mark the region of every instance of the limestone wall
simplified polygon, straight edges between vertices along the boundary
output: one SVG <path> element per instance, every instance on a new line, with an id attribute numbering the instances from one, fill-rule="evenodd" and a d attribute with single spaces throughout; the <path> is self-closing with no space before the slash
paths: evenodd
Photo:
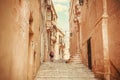
<path id="1" fill-rule="evenodd" d="M 81 12 L 82 20 L 81 25 L 82 29 L 81 27 L 82 31 L 82 60 L 85 65 L 89 67 L 89 62 L 91 62 L 91 66 L 93 72 L 94 71 L 96 73 L 97 77 L 102 77 L 100 78 L 104 77 L 104 66 L 103 53 L 102 32 L 102 22 L 103 8 L 103 4 L 102 0 L 85 0 L 84 5 L 83 4 Z M 91 47 L 91 61 L 89 60 L 88 55 L 89 57 L 88 53 L 89 54 L 88 50 L 89 48 L 90 50 L 90 46 L 88 49 L 88 44 L 88 40 L 90 40 Z"/>
<path id="2" fill-rule="evenodd" d="M 39 4 L 38 0 L 16 0 L 4 0 L 0 1 L 0 39 L 0 76 L 0 80 L 29 80 L 33 79 L 28 76 L 34 76 L 31 74 L 35 74 L 39 66 L 39 58 L 40 50 L 39 46 L 40 42 L 39 43 L 40 35 L 38 38 L 39 32 L 40 23 L 39 8 Z M 32 44 L 33 53 L 29 54 L 30 52 L 30 44 Z M 32 67 L 33 71 L 28 74 L 29 71 Z M 30 43 L 30 38 L 31 34 L 33 36 Z M 35 65 L 31 67 L 30 64 L 34 64 Z M 34 45 L 34 50 L 33 48 Z M 30 79 L 27 79 L 28 78 Z"/>
<path id="3" fill-rule="evenodd" d="M 111 74 L 112 72 L 111 76 L 111 80 L 119 80 L 120 78 L 120 73 L 119 75 L 120 69 L 120 36 L 119 38 L 120 30 L 120 1 L 118 0 L 109 0 L 108 3 L 108 12 L 109 18 L 108 23 L 109 23 L 108 27 L 109 39 L 109 51 L 110 55 L 111 69 Z"/>

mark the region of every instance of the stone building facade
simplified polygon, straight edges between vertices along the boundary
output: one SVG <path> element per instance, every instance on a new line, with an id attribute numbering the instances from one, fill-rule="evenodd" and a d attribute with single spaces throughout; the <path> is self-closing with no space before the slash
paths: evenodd
<path id="1" fill-rule="evenodd" d="M 52 34 L 52 30 L 50 34 L 49 31 L 50 30 L 54 29 L 53 24 L 54 21 L 55 23 L 57 19 L 57 15 L 55 11 L 54 6 L 51 0 L 8 0 L 1 0 L 0 3 L 0 80 L 33 80 L 36 75 L 37 72 L 41 62 L 45 61 L 50 58 L 48 58 L 49 51 L 51 50 L 51 35 L 50 37 L 48 36 Z M 50 23 L 49 21 L 50 19 Z"/>
<path id="2" fill-rule="evenodd" d="M 53 0 L 41 0 L 41 8 L 42 16 L 43 22 L 42 20 L 43 24 L 41 28 L 41 62 L 45 61 L 49 61 L 49 54 L 52 50 L 54 53 L 59 53 L 56 51 L 58 51 L 58 47 L 57 49 L 56 47 L 58 43 L 58 38 L 59 40 L 58 35 L 59 35 L 58 32 L 61 32 L 58 28 L 57 23 L 57 19 L 58 17 L 56 11 L 54 7 L 54 5 L 52 1 Z M 55 54 L 55 56 L 59 56 L 56 54 Z M 64 33 L 60 33 L 62 34 Z"/>
<path id="3" fill-rule="evenodd" d="M 119 55 L 120 57 L 119 51 L 120 53 L 119 46 L 119 38 L 120 28 L 119 30 L 120 21 L 119 16 L 120 18 L 120 9 L 119 11 L 120 5 L 120 1 L 118 0 L 71 0 L 70 3 L 70 22 L 71 40 L 70 38 L 71 46 L 71 55 L 75 54 L 75 53 L 79 52 L 81 56 L 82 62 L 95 73 L 97 77 L 102 78 L 106 80 L 119 80 L 120 78 L 120 64 L 119 59 L 120 61 Z M 78 36 L 80 37 L 75 36 L 80 39 L 78 39 L 77 43 L 74 41 L 73 41 L 75 38 L 74 34 L 77 33 L 78 30 L 79 35 Z M 75 23 L 77 23 L 77 30 L 76 32 L 75 30 L 76 26 Z M 76 47 L 77 48 L 72 47 L 73 43 Z M 76 49 L 76 51 L 72 51 Z M 78 47 L 77 45 L 78 43 Z M 77 50 L 78 48 L 78 51 Z"/>
<path id="4" fill-rule="evenodd" d="M 40 1 L 38 0 L 1 0 L 0 3 L 0 42 L 0 80 L 33 80 L 34 76 L 35 76 L 38 69 L 40 65 L 40 28 L 42 19 L 40 13 Z"/>
<path id="5" fill-rule="evenodd" d="M 41 38 L 41 50 L 42 48 L 41 53 L 41 62 L 49 61 L 49 55 L 50 51 L 53 51 L 54 53 L 55 49 L 55 45 L 56 41 L 57 37 L 56 39 L 57 27 L 56 28 L 57 21 L 57 17 L 58 19 L 57 14 L 55 10 L 54 5 L 52 1 L 53 0 L 41 0 L 41 9 L 43 21 L 43 25 L 41 31 L 42 32 L 41 35 L 42 35 Z"/>
<path id="6" fill-rule="evenodd" d="M 48 39 L 49 39 L 47 35 L 47 25 L 48 25 L 47 20 L 48 20 L 47 14 L 51 15 L 51 8 L 49 9 L 49 7 L 51 7 L 51 2 L 49 2 L 48 0 L 41 0 L 41 13 L 42 13 L 42 22 L 43 23 L 41 28 L 41 34 L 40 35 L 41 35 L 41 41 L 40 42 L 41 42 L 41 63 L 43 63 L 44 61 L 47 61 L 47 58 L 48 56 L 47 56 L 47 53 L 48 53 Z M 49 26 L 51 26 L 51 24 L 49 24 Z M 52 21 L 50 20 L 50 21 Z M 49 10 L 48 10 L 49 9 Z M 50 14 L 49 13 L 50 13 Z"/>
<path id="7" fill-rule="evenodd" d="M 80 44 L 82 40 L 81 33 L 81 28 L 80 30 L 81 26 L 80 28 L 81 17 L 80 12 L 81 14 L 80 10 L 81 12 L 81 6 L 80 8 L 79 1 L 77 0 L 71 0 L 70 3 L 69 15 L 70 15 L 69 19 L 70 25 L 70 53 L 71 55 L 70 56 L 71 58 L 77 54 L 80 54 L 80 50 L 81 44 Z"/>
<path id="8" fill-rule="evenodd" d="M 55 55 L 54 59 L 57 60 L 64 59 L 64 55 L 65 49 L 64 51 L 65 47 L 64 38 L 65 36 L 63 32 L 62 33 L 62 29 L 61 31 L 57 26 L 56 30 L 57 28 L 56 37 L 55 50 Z"/>

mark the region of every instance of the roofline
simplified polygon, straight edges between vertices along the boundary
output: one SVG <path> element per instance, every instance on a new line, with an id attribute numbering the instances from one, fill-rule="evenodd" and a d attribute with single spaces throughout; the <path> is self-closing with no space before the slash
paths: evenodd
<path id="1" fill-rule="evenodd" d="M 55 9 L 54 5 L 52 0 L 51 1 L 52 7 L 55 14 L 58 19 L 58 16 Z"/>
<path id="2" fill-rule="evenodd" d="M 64 36 L 65 36 L 64 32 L 60 29 L 57 27 L 57 30 Z"/>

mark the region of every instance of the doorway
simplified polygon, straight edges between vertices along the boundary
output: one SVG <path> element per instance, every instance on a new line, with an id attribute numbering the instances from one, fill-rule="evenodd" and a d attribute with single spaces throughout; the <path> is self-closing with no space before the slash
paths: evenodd
<path id="1" fill-rule="evenodd" d="M 91 69 L 92 69 L 92 60 L 91 47 L 91 39 L 92 38 L 88 39 L 87 43 L 87 47 L 88 53 L 87 51 L 88 55 L 88 68 Z"/>

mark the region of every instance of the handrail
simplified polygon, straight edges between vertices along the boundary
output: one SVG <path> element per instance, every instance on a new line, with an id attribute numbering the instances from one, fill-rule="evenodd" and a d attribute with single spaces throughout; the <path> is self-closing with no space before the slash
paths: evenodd
<path id="1" fill-rule="evenodd" d="M 120 72 L 116 67 L 110 59 L 110 64 L 111 64 L 118 74 L 120 77 Z"/>

